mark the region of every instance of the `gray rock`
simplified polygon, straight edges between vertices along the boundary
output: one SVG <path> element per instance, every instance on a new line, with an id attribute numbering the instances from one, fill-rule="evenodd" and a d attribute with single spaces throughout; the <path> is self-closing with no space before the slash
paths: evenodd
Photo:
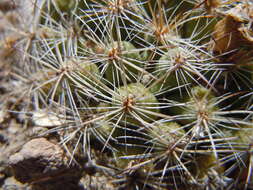
<path id="1" fill-rule="evenodd" d="M 43 138 L 38 138 L 30 141 L 23 146 L 21 150 L 10 157 L 9 164 L 13 170 L 14 175 L 17 180 L 23 183 L 32 183 L 36 185 L 36 189 L 60 189 L 67 186 L 71 189 L 78 185 L 79 180 L 81 176 L 80 169 L 75 165 L 68 165 L 68 159 L 59 145 L 51 143 L 47 139 Z"/>

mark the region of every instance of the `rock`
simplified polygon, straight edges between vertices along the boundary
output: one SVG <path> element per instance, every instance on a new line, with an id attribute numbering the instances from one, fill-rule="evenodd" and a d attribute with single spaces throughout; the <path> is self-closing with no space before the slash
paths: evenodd
<path id="1" fill-rule="evenodd" d="M 27 184 L 23 184 L 19 182 L 13 177 L 8 177 L 10 178 L 5 179 L 4 183 L 2 187 L 3 190 L 32 190 Z"/>
<path id="2" fill-rule="evenodd" d="M 0 1 L 0 10 L 4 12 L 11 11 L 9 10 L 14 10 L 16 7 L 15 2 L 12 0 L 4 0 Z"/>
<path id="3" fill-rule="evenodd" d="M 1 124 L 4 120 L 5 116 L 5 112 L 2 110 L 0 110 L 0 122 Z"/>
<path id="4" fill-rule="evenodd" d="M 50 142 L 44 138 L 38 138 L 30 141 L 26 143 L 18 153 L 16 153 L 10 157 L 9 165 L 12 167 L 15 178 L 19 181 L 23 183 L 31 183 L 35 184 L 36 188 L 34 189 L 60 189 L 64 187 L 69 186 L 68 190 L 73 188 L 72 187 L 78 186 L 79 181 L 81 173 L 78 167 L 73 164 L 68 166 L 68 159 L 59 145 L 54 144 Z"/>
<path id="5" fill-rule="evenodd" d="M 64 118 L 64 116 L 62 115 L 56 116 L 56 115 L 52 113 L 48 113 L 45 111 L 41 111 L 43 110 L 35 112 L 33 114 L 32 120 L 36 126 L 46 127 L 50 127 L 62 125 L 64 122 L 64 120 L 60 118 Z"/>

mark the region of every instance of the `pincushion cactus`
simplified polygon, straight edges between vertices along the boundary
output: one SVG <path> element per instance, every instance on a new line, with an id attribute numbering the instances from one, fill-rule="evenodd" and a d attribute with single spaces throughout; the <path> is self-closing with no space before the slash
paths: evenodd
<path id="1" fill-rule="evenodd" d="M 40 5 L 35 6 L 36 22 L 34 34 L 27 45 L 20 46 L 24 54 L 22 65 L 13 66 L 19 75 L 31 82 L 25 83 L 28 87 L 31 98 L 26 112 L 34 112 L 33 121 L 39 110 L 52 110 L 61 116 L 55 120 L 53 126 L 42 124 L 47 129 L 40 135 L 53 134 L 68 154 L 71 160 L 82 165 L 82 157 L 87 156 L 99 160 L 103 158 L 103 171 L 112 171 L 114 175 L 101 174 L 112 180 L 115 189 L 207 189 L 250 189 L 251 170 L 246 175 L 244 170 L 251 169 L 251 149 L 246 148 L 251 144 L 252 128 L 252 42 L 252 2 L 219 0 L 211 1 L 119 0 L 98 1 L 94 0 L 43 0 Z M 48 118 L 41 118 L 32 123 L 45 122 Z M 234 174 L 237 167 L 243 168 L 240 174 Z M 1 49 L 9 55 L 10 49 Z M 100 158 L 93 152 L 100 151 Z M 240 106 L 235 99 L 239 96 Z M 244 153 L 249 155 L 246 159 Z"/>

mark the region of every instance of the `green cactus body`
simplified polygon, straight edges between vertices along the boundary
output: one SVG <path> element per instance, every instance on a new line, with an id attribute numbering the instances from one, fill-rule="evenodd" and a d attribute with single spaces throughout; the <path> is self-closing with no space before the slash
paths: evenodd
<path id="1" fill-rule="evenodd" d="M 106 79 L 112 83 L 122 83 L 123 80 L 130 81 L 134 81 L 138 74 L 142 70 L 141 65 L 139 52 L 135 51 L 137 50 L 131 43 L 126 41 L 121 41 L 123 42 L 113 42 L 109 49 L 105 49 L 105 53 L 108 57 L 110 59 L 106 62 L 107 66 L 105 73 Z"/>
<path id="2" fill-rule="evenodd" d="M 187 111 L 184 112 L 184 114 L 187 114 L 192 111 L 197 114 L 195 119 L 191 120 L 187 122 L 191 122 L 196 119 L 197 119 L 199 113 L 200 114 L 206 114 L 207 118 L 209 114 L 211 114 L 217 110 L 218 110 L 217 106 L 215 106 L 214 96 L 210 92 L 208 89 L 201 87 L 195 87 L 192 89 L 192 93 L 193 97 L 188 100 L 188 102 L 186 102 L 187 107 L 188 107 Z"/>
<path id="3" fill-rule="evenodd" d="M 90 139 L 92 141 L 94 141 L 94 143 L 92 144 L 96 145 L 96 142 L 99 142 L 104 145 L 108 140 L 109 137 L 111 139 L 115 137 L 115 133 L 113 133 L 114 126 L 109 122 L 105 121 L 102 120 L 102 121 L 95 122 L 91 128 L 90 129 L 90 134 L 91 132 Z"/>
<path id="4" fill-rule="evenodd" d="M 152 89 L 153 92 L 159 91 L 164 88 L 172 88 L 192 81 L 191 77 L 186 74 L 182 75 L 184 76 L 180 76 L 181 74 L 179 73 L 184 73 L 184 65 L 187 60 L 187 57 L 184 51 L 179 47 L 177 48 L 173 48 L 169 50 L 166 54 L 161 57 L 156 65 L 156 71 L 154 72 L 157 76 L 157 83 Z"/>
<path id="5" fill-rule="evenodd" d="M 152 126 L 148 131 L 148 135 L 151 139 L 154 146 L 158 148 L 158 150 L 155 149 L 155 151 L 160 151 L 159 148 L 160 146 L 160 148 L 164 146 L 167 148 L 167 146 L 170 146 L 170 143 L 176 143 L 176 141 L 185 135 L 185 132 L 178 123 L 172 122 L 165 122 L 161 123 L 155 123 Z"/>
<path id="6" fill-rule="evenodd" d="M 158 117 L 155 113 L 159 113 L 159 108 L 157 108 L 157 104 L 158 102 L 155 96 L 146 88 L 141 84 L 139 83 L 131 83 L 133 84 L 129 84 L 126 86 L 121 86 L 121 87 L 117 89 L 117 95 L 113 96 L 112 99 L 112 104 L 118 104 L 117 102 L 121 103 L 120 107 L 122 108 L 122 112 L 124 113 L 124 120 L 133 125 L 138 125 L 143 122 L 148 122 L 154 120 Z"/>
<path id="7" fill-rule="evenodd" d="M 210 153 L 208 154 L 199 156 L 196 161 L 196 167 L 192 168 L 192 170 L 191 170 L 198 182 L 198 183 L 203 185 L 206 183 L 213 183 L 214 188 L 218 188 L 217 184 L 214 183 L 215 180 L 219 180 L 222 182 L 223 182 L 227 179 L 221 177 L 224 172 L 224 168 L 221 164 L 219 160 L 216 158 L 214 154 Z"/>
<path id="8" fill-rule="evenodd" d="M 170 108 L 170 112 L 180 116 L 178 120 L 180 124 L 193 126 L 190 129 L 193 136 L 199 136 L 197 137 L 203 136 L 206 132 L 210 130 L 208 124 L 213 122 L 213 118 L 217 117 L 219 117 L 215 115 L 215 112 L 219 110 L 218 106 L 216 105 L 215 98 L 209 90 L 203 87 L 198 87 L 198 86 L 193 88 L 191 92 L 192 96 L 193 97 L 187 98 L 186 96 L 184 101 L 183 99 L 184 105 L 181 107 L 177 106 Z"/>
<path id="9" fill-rule="evenodd" d="M 54 0 L 57 6 L 60 10 L 60 11 L 67 12 L 74 8 L 74 7 L 76 3 L 76 1 L 74 0 Z"/>
<path id="10" fill-rule="evenodd" d="M 201 17 L 199 13 L 197 15 L 196 13 L 189 16 L 189 17 L 191 20 L 185 23 L 183 32 L 182 37 L 185 38 L 191 38 L 194 40 L 200 40 L 199 44 L 200 43 L 204 43 L 204 41 L 208 41 L 210 37 L 211 33 L 209 32 L 213 31 L 215 24 L 217 24 L 217 19 L 210 18 L 203 16 Z M 191 18 L 195 18 L 193 19 Z"/>
<path id="11" fill-rule="evenodd" d="M 247 147 L 251 145 L 252 144 L 253 134 L 253 117 L 251 120 L 251 124 L 249 125 L 242 125 L 240 126 L 240 130 L 234 131 L 233 131 L 232 135 L 237 137 L 237 140 L 235 140 L 239 143 L 240 143 L 244 144 Z"/>
<path id="12" fill-rule="evenodd" d="M 75 0 L 48 0 L 50 1 L 49 6 L 46 2 L 44 5 L 44 9 L 48 9 L 49 10 L 44 12 L 48 12 L 54 20 L 61 20 L 61 16 L 62 18 L 66 16 L 66 13 L 69 17 L 71 15 L 77 3 L 77 1 Z"/>
<path id="13" fill-rule="evenodd" d="M 66 95 L 66 88 L 64 83 L 67 82 L 72 92 L 75 88 L 80 88 L 80 96 L 84 98 L 88 96 L 88 94 L 82 93 L 82 88 L 81 90 L 80 86 L 85 84 L 86 88 L 90 88 L 96 85 L 96 83 L 94 83 L 94 78 L 98 80 L 99 80 L 99 77 L 100 73 L 97 66 L 96 65 L 86 61 L 76 60 L 68 60 L 61 65 L 61 68 L 56 69 L 49 69 L 49 68 L 42 73 L 39 73 L 35 75 L 36 79 L 41 85 L 40 89 L 43 90 L 44 93 L 48 94 L 52 94 L 52 95 L 55 99 L 56 100 L 61 96 L 64 91 Z M 37 77 L 40 76 L 39 78 Z"/>

